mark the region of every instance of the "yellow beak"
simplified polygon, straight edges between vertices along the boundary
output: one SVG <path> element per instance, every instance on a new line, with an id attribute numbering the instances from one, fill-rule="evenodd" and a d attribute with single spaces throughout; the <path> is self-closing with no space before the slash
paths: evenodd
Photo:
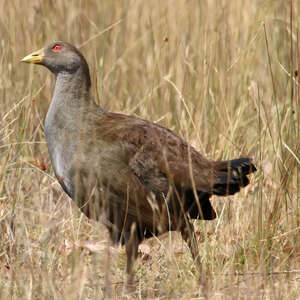
<path id="1" fill-rule="evenodd" d="M 41 49 L 39 50 L 34 52 L 24 57 L 21 61 L 21 62 L 32 63 L 38 64 L 41 63 L 44 56 L 44 52 L 43 49 Z"/>

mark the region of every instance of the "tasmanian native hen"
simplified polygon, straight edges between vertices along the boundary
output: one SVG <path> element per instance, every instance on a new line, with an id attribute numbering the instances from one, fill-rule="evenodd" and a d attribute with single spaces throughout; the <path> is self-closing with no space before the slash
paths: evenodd
<path id="1" fill-rule="evenodd" d="M 191 219 L 213 220 L 217 216 L 209 200 L 212 195 L 225 196 L 234 194 L 249 183 L 247 176 L 256 170 L 250 158 L 242 158 L 226 161 L 215 161 L 205 158 L 190 145 L 169 129 L 136 117 L 109 112 L 98 106 L 91 95 L 91 83 L 88 64 L 83 56 L 75 47 L 68 43 L 57 41 L 23 58 L 23 62 L 39 64 L 48 68 L 56 77 L 56 83 L 52 100 L 45 122 L 45 132 L 48 148 L 55 174 L 64 191 L 74 200 L 82 211 L 90 218 L 102 221 L 107 227 L 113 242 L 120 242 L 126 245 L 128 284 L 133 280 L 133 264 L 138 252 L 138 246 L 142 240 L 171 230 L 180 231 L 183 238 L 187 243 L 201 276 L 201 261 Z"/>

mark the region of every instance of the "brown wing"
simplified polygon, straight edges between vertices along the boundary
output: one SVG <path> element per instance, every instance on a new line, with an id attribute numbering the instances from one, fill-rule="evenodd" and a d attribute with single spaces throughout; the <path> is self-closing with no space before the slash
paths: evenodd
<path id="1" fill-rule="evenodd" d="M 141 185 L 150 193 L 154 194 L 160 210 L 161 210 L 165 203 L 165 198 L 169 195 L 170 187 L 176 190 L 172 195 L 173 203 L 169 208 L 173 213 L 179 216 L 183 208 L 185 212 L 189 212 L 192 218 L 210 219 L 214 219 L 216 215 L 209 201 L 215 176 L 213 166 L 213 162 L 206 159 L 193 148 L 171 131 L 165 128 L 155 124 L 138 118 L 117 114 L 109 113 L 105 113 L 98 127 L 102 132 L 96 135 L 109 143 L 118 144 L 122 150 L 122 158 L 124 163 L 128 166 L 130 171 L 138 180 Z"/>
<path id="2" fill-rule="evenodd" d="M 128 163 L 134 173 L 151 191 L 167 193 L 170 182 L 175 185 L 184 189 L 195 189 L 202 192 L 211 193 L 213 183 L 215 179 L 215 175 L 213 162 L 204 157 L 182 139 L 168 129 L 147 121 L 138 118 L 117 114 L 107 113 L 101 123 L 106 125 L 104 129 L 101 125 L 101 134 L 102 138 L 116 142 L 121 143 L 124 150 L 127 154 Z"/>

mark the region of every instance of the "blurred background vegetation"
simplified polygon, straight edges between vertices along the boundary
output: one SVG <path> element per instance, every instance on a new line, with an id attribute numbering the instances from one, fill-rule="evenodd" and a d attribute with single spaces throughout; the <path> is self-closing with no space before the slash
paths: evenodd
<path id="1" fill-rule="evenodd" d="M 106 228 L 85 218 L 62 191 L 54 177 L 47 151 L 43 129 L 43 123 L 51 99 L 55 78 L 45 68 L 20 64 L 21 58 L 55 40 L 67 41 L 79 47 L 89 63 L 95 100 L 106 109 L 133 115 L 156 122 L 175 131 L 203 153 L 214 159 L 227 159 L 248 155 L 254 158 L 258 169 L 249 186 L 234 197 L 212 199 L 220 217 L 212 222 L 196 222 L 206 278 L 205 284 L 199 287 L 192 259 L 186 246 L 178 235 L 173 233 L 149 240 L 143 244 L 136 267 L 137 292 L 131 298 L 140 299 L 299 299 L 300 291 L 300 94 L 298 71 L 300 63 L 299 1 L 276 0 L 150 1 L 33 0 L 29 2 L 0 0 L 0 219 L 0 299 L 103 299 L 105 288 L 110 287 L 114 298 L 119 300 L 122 295 L 125 260 L 124 249 L 109 246 Z"/>

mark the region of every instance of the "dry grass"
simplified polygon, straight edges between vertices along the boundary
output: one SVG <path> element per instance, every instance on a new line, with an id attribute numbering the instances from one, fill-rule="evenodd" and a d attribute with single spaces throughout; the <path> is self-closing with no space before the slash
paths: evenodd
<path id="1" fill-rule="evenodd" d="M 1 101 L 0 124 L 0 299 L 100 299 L 104 297 L 104 287 L 110 282 L 114 299 L 118 299 L 122 296 L 125 260 L 124 249 L 108 247 L 106 228 L 85 218 L 62 191 L 53 175 L 43 133 L 43 122 L 52 94 L 54 78 L 45 68 L 23 65 L 18 61 L 25 55 L 51 41 L 61 39 L 79 46 L 90 64 L 96 99 L 107 109 L 135 115 L 155 121 L 176 131 L 202 152 L 213 158 L 233 158 L 245 155 L 254 157 L 259 170 L 252 178 L 251 185 L 235 197 L 212 199 L 220 217 L 214 222 L 198 222 L 199 240 L 207 280 L 205 286 L 199 287 L 189 251 L 178 235 L 174 234 L 147 241 L 151 252 L 139 259 L 136 265 L 138 285 L 136 299 L 300 299 L 300 96 L 299 79 L 293 75 L 300 63 L 299 4 L 294 0 L 292 19 L 290 1 L 283 0 L 207 1 L 101 1 L 75 0 L 71 1 L 35 0 L 29 2 L 18 0 L 2 0 L 0 4 L 0 97 Z"/>

